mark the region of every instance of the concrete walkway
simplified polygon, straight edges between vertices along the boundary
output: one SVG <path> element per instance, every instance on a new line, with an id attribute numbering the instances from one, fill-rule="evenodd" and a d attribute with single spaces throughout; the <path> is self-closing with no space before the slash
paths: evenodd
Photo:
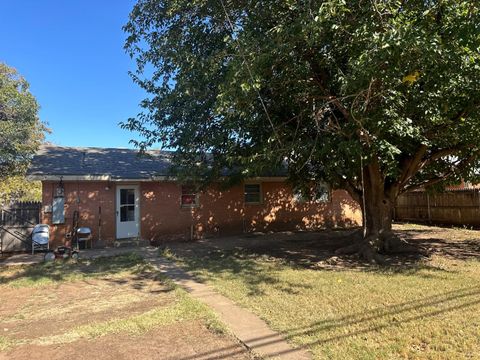
<path id="1" fill-rule="evenodd" d="M 219 294 L 208 285 L 198 282 L 190 275 L 171 262 L 158 256 L 158 250 L 145 249 L 142 254 L 150 263 L 197 299 L 208 305 L 218 314 L 220 319 L 229 327 L 232 332 L 242 343 L 256 354 L 265 358 L 269 358 L 291 360 L 296 360 L 311 359 L 310 353 L 302 349 L 295 349 L 278 333 L 270 329 L 264 321 L 249 311 L 237 305 L 224 296 Z"/>

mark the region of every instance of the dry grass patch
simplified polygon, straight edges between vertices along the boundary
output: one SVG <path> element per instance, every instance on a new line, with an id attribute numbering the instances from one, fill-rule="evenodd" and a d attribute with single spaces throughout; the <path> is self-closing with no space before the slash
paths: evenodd
<path id="1" fill-rule="evenodd" d="M 91 324 L 79 326 L 59 335 L 41 337 L 31 342 L 32 344 L 43 345 L 63 344 L 72 342 L 82 339 L 93 339 L 109 335 L 123 333 L 134 335 L 141 335 L 151 330 L 156 327 L 169 325 L 177 322 L 199 320 L 204 320 L 209 328 L 218 333 L 223 333 L 225 329 L 219 321 L 214 313 L 204 305 L 191 298 L 182 290 L 176 288 L 175 292 L 176 298 L 176 302 L 172 305 L 165 307 L 153 309 L 138 315 Z"/>
<path id="2" fill-rule="evenodd" d="M 14 345 L 14 341 L 6 337 L 2 336 L 0 336 L 0 351 L 2 351 L 6 350 L 10 348 Z"/>
<path id="3" fill-rule="evenodd" d="M 102 338 L 127 335 L 140 339 L 147 333 L 163 327 L 186 322 L 200 323 L 213 336 L 225 336 L 225 329 L 216 316 L 209 308 L 193 299 L 184 291 L 177 287 L 138 255 L 129 254 L 90 261 L 49 263 L 0 270 L 0 300 L 2 304 L 0 312 L 0 330 L 4 333 L 0 337 L 0 359 L 5 352 L 15 358 L 17 353 L 24 353 L 24 348 L 44 349 L 53 346 L 62 348 L 74 343 L 83 342 L 87 345 Z M 133 344 L 121 344 L 129 347 Z"/>
<path id="4" fill-rule="evenodd" d="M 0 267 L 0 285 L 6 285 L 13 288 L 32 287 L 39 287 L 52 285 L 64 282 L 76 281 L 104 276 L 114 276 L 121 277 L 128 273 L 139 273 L 152 268 L 142 257 L 135 253 L 130 253 L 113 257 L 98 258 L 93 260 L 80 260 L 75 262 L 71 260 L 48 262 L 32 265 L 18 266 Z"/>
<path id="5" fill-rule="evenodd" d="M 396 259 L 394 267 L 380 267 L 361 263 L 355 264 L 355 259 L 349 258 L 346 266 L 319 268 L 305 260 L 294 261 L 288 256 L 281 256 L 273 243 L 252 249 L 235 247 L 230 243 L 225 250 L 219 245 L 207 252 L 191 250 L 182 252 L 181 246 L 174 249 L 177 260 L 201 279 L 212 284 L 218 291 L 258 314 L 275 329 L 285 334 L 292 343 L 309 348 L 316 359 L 469 359 L 480 357 L 480 263 L 475 255 L 480 243 L 478 231 L 432 228 L 405 225 L 397 228 L 413 241 L 432 244 L 432 256 L 424 259 L 409 259 L 402 265 L 402 258 Z M 297 250 L 298 243 L 292 239 L 291 249 L 286 241 L 281 243 L 282 251 L 287 255 Z"/>

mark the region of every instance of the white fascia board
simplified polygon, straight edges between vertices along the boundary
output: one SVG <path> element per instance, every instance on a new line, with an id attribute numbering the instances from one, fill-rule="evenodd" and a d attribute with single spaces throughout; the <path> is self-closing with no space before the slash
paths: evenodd
<path id="1" fill-rule="evenodd" d="M 283 182 L 287 180 L 287 177 L 283 176 L 281 177 L 257 177 L 247 178 L 243 181 L 248 182 Z M 178 181 L 178 178 L 171 176 L 154 176 L 150 179 L 153 181 L 167 181 L 171 182 Z M 220 177 L 219 180 L 225 180 L 228 178 L 226 177 Z M 149 180 L 144 180 L 147 181 Z"/>
<path id="2" fill-rule="evenodd" d="M 153 176 L 150 178 L 143 179 L 133 178 L 112 179 L 110 175 L 41 175 L 35 174 L 33 175 L 27 175 L 27 180 L 38 181 L 61 181 L 59 180 L 68 181 L 99 181 L 122 182 L 138 182 L 161 181 L 168 181 L 170 182 L 179 180 L 175 177 L 169 176 Z M 284 182 L 288 177 L 253 177 L 251 178 L 247 178 L 243 181 L 248 182 Z"/>
<path id="3" fill-rule="evenodd" d="M 40 181 L 61 181 L 59 180 L 66 181 L 110 181 L 111 177 L 108 175 L 41 175 L 35 174 L 37 175 L 27 175 L 27 180 Z"/>
<path id="4" fill-rule="evenodd" d="M 285 176 L 281 177 L 259 177 L 247 178 L 243 181 L 247 183 L 250 182 L 283 182 L 287 180 L 287 177 L 283 177 Z"/>
<path id="5" fill-rule="evenodd" d="M 109 180 L 114 183 L 137 182 L 149 182 L 154 180 L 151 178 L 122 178 L 118 179 L 117 178 Z"/>
<path id="6" fill-rule="evenodd" d="M 152 181 L 168 181 L 173 182 L 171 181 L 175 181 L 179 180 L 175 177 L 171 176 L 151 176 L 153 177 L 149 180 Z"/>

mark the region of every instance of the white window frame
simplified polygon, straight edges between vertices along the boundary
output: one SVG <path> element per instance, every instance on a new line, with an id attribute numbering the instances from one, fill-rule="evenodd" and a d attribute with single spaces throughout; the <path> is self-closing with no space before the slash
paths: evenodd
<path id="1" fill-rule="evenodd" d="M 199 206 L 199 194 L 198 192 L 193 185 L 192 185 L 185 184 L 180 186 L 180 204 L 182 208 L 194 208 Z M 183 197 L 186 196 L 193 196 L 195 200 L 194 203 L 189 204 L 183 203 Z M 190 188 L 194 190 L 195 190 L 195 192 L 189 193 L 184 193 L 184 188 Z"/>

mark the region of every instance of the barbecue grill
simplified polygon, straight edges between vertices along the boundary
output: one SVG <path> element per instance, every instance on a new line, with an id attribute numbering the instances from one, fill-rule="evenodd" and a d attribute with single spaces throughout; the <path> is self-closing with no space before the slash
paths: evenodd
<path id="1" fill-rule="evenodd" d="M 88 241 L 91 239 L 91 229 L 88 227 L 79 227 L 76 231 L 75 235 L 77 244 L 76 245 L 78 249 L 82 248 L 83 249 L 87 248 L 86 243 Z"/>

